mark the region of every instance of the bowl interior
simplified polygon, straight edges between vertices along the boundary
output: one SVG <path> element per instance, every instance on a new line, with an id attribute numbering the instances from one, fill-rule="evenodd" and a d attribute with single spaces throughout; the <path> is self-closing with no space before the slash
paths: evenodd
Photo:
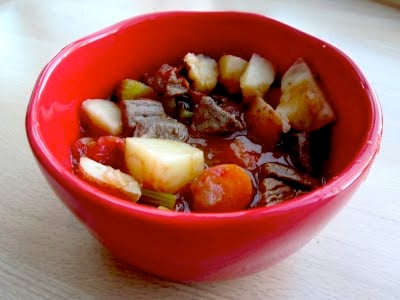
<path id="1" fill-rule="evenodd" d="M 351 165 L 370 136 L 374 120 L 373 95 L 357 68 L 339 51 L 326 43 L 273 20 L 251 14 L 229 13 L 166 13 L 139 17 L 125 21 L 78 41 L 65 48 L 48 64 L 39 78 L 32 96 L 27 119 L 28 135 L 40 142 L 34 145 L 34 149 L 39 159 L 46 160 L 47 165 L 54 164 L 65 171 L 71 171 L 69 146 L 77 139 L 79 132 L 78 110 L 81 102 L 88 98 L 107 98 L 115 85 L 121 78 L 139 78 L 146 72 L 153 70 L 164 63 L 177 64 L 186 52 L 203 53 L 217 58 L 224 53 L 239 55 L 247 59 L 255 52 L 270 59 L 275 66 L 280 77 L 298 57 L 303 57 L 313 71 L 321 80 L 321 85 L 337 113 L 337 121 L 333 126 L 330 158 L 326 168 L 326 176 L 335 177 Z"/>

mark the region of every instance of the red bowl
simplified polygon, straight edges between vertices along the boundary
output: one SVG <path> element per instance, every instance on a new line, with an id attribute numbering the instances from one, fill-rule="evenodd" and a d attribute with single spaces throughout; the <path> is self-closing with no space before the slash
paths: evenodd
<path id="1" fill-rule="evenodd" d="M 360 70 L 345 54 L 327 43 L 274 20 L 259 15 L 235 12 L 168 12 L 152 14 L 131 18 L 79 40 L 66 47 L 50 61 L 39 76 L 31 97 L 26 116 L 26 129 L 31 148 L 47 181 L 62 201 L 113 254 L 129 264 L 153 274 L 178 281 L 220 280 L 250 274 L 267 268 L 293 253 L 315 236 L 344 205 L 366 177 L 379 148 L 382 131 L 382 113 L 376 96 Z M 326 167 L 330 180 L 326 185 L 308 194 L 275 206 L 230 213 L 193 213 L 189 214 L 164 211 L 125 201 L 101 191 L 72 174 L 70 156 L 70 146 L 79 136 L 78 107 L 85 98 L 107 98 L 120 78 L 136 77 L 165 63 L 175 64 L 189 51 L 206 54 L 215 57 L 228 53 L 248 58 L 254 51 L 270 59 L 280 75 L 299 57 L 303 57 L 320 77 L 324 89 L 337 114 L 337 121 L 333 128 L 331 156 Z"/>

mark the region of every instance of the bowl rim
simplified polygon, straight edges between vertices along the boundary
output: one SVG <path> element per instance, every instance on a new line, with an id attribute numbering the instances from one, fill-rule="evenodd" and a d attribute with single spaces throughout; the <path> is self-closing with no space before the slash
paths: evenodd
<path id="1" fill-rule="evenodd" d="M 238 11 L 166 11 L 139 15 L 123 20 L 105 28 L 81 38 L 69 44 L 60 50 L 45 66 L 40 73 L 35 84 L 27 107 L 25 121 L 25 128 L 29 144 L 38 162 L 58 183 L 77 194 L 83 194 L 88 200 L 97 202 L 96 204 L 116 210 L 124 214 L 131 214 L 139 217 L 152 219 L 156 217 L 161 221 L 183 222 L 187 220 L 203 222 L 205 219 L 217 221 L 222 219 L 253 218 L 276 215 L 336 196 L 342 191 L 347 189 L 367 171 L 379 150 L 383 131 L 383 118 L 381 106 L 375 92 L 359 68 L 350 57 L 333 45 L 303 31 L 267 16 L 255 13 Z M 81 47 L 117 33 L 121 30 L 139 23 L 159 18 L 173 18 L 181 16 L 200 15 L 200 14 L 217 16 L 234 15 L 239 18 L 257 18 L 261 20 L 270 22 L 322 43 L 333 50 L 346 60 L 355 72 L 362 83 L 366 94 L 370 100 L 372 120 L 366 135 L 366 142 L 346 168 L 324 185 L 306 194 L 272 206 L 248 209 L 234 212 L 212 213 L 202 213 L 196 212 L 186 213 L 162 210 L 140 204 L 133 203 L 119 198 L 102 191 L 79 178 L 61 164 L 46 147 L 39 130 L 38 113 L 40 108 L 38 104 L 48 79 L 56 68 L 68 55 Z"/>

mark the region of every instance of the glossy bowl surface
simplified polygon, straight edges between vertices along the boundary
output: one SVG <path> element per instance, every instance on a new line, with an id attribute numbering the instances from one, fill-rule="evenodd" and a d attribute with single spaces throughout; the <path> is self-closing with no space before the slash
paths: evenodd
<path id="1" fill-rule="evenodd" d="M 236 12 L 167 12 L 139 16 L 121 22 L 77 41 L 61 50 L 44 68 L 35 85 L 26 114 L 26 129 L 31 148 L 46 179 L 62 201 L 115 256 L 128 263 L 147 272 L 177 281 L 221 280 L 246 275 L 265 269 L 293 253 L 314 237 L 343 206 L 364 180 L 379 148 L 382 131 L 382 114 L 377 98 L 364 76 L 353 62 L 339 50 L 327 43 L 274 20 L 259 15 Z M 209 214 L 167 212 L 122 200 L 98 190 L 72 174 L 70 156 L 70 146 L 79 136 L 78 108 L 85 98 L 107 98 L 117 82 L 126 77 L 138 77 L 164 63 L 176 64 L 189 51 L 218 57 L 226 52 L 248 58 L 254 51 L 268 58 L 276 65 L 278 77 L 299 57 L 303 57 L 321 80 L 321 85 L 337 113 L 337 121 L 333 127 L 331 156 L 325 170 L 330 179 L 326 185 L 306 195 L 275 206 L 231 213 Z"/>

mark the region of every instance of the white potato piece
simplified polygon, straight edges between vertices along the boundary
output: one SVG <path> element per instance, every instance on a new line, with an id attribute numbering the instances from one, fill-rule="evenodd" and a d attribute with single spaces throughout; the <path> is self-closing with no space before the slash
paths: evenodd
<path id="1" fill-rule="evenodd" d="M 125 160 L 130 174 L 146 188 L 162 192 L 172 193 L 176 192 L 200 174 L 204 169 L 204 155 L 202 151 L 183 142 L 163 139 L 136 137 L 126 138 L 125 149 Z"/>
<path id="2" fill-rule="evenodd" d="M 327 101 L 322 91 L 315 80 L 311 71 L 307 64 L 300 58 L 289 68 L 283 76 L 281 84 L 282 94 L 280 101 L 276 109 L 277 112 L 287 117 L 291 126 L 295 129 L 301 131 L 312 131 L 320 128 L 335 120 L 335 113 Z"/>
<path id="3" fill-rule="evenodd" d="M 244 98 L 263 97 L 268 90 L 271 84 L 273 83 L 275 75 L 275 71 L 274 67 L 270 61 L 266 59 L 255 53 L 250 59 L 244 72 L 240 78 L 240 85 L 242 92 Z"/>
<path id="4" fill-rule="evenodd" d="M 132 100 L 144 98 L 150 98 L 154 95 L 154 91 L 153 88 L 137 80 L 131 79 L 124 79 L 119 82 L 115 89 L 115 93 L 120 101 L 125 100 Z"/>
<path id="5" fill-rule="evenodd" d="M 232 55 L 223 55 L 218 62 L 219 81 L 226 89 L 230 94 L 241 93 L 240 82 L 240 78 L 247 66 L 248 62 L 244 59 L 240 57 Z"/>
<path id="6" fill-rule="evenodd" d="M 87 126 L 95 130 L 100 131 L 104 134 L 117 135 L 121 134 L 122 128 L 121 111 L 117 104 L 111 101 L 103 99 L 87 99 L 81 104 L 81 108 L 82 116 Z"/>
<path id="7" fill-rule="evenodd" d="M 81 157 L 79 163 L 79 169 L 85 178 L 95 183 L 100 185 L 120 192 L 125 195 L 131 200 L 135 202 L 141 197 L 141 189 L 139 183 L 131 176 L 109 166 L 104 165 L 86 157 Z"/>
<path id="8" fill-rule="evenodd" d="M 184 61 L 188 70 L 188 76 L 192 81 L 194 89 L 202 92 L 207 93 L 211 92 L 215 87 L 217 83 L 218 79 L 218 67 L 217 63 L 214 59 L 202 54 L 187 53 L 184 58 Z"/>

